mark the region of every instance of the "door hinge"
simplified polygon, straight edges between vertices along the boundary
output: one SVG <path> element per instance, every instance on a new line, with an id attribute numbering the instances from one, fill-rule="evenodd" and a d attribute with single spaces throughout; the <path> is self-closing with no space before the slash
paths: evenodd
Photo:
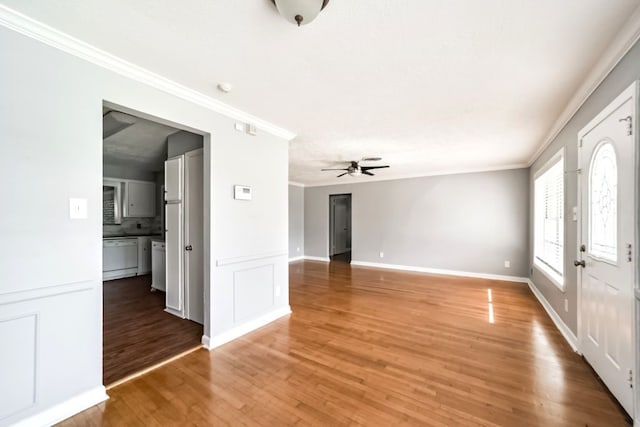
<path id="1" fill-rule="evenodd" d="M 629 387 L 632 388 L 633 388 L 633 373 L 632 369 L 629 369 L 628 375 L 628 379 Z"/>
<path id="2" fill-rule="evenodd" d="M 619 122 L 626 122 L 627 128 L 626 133 L 627 131 L 627 136 L 631 136 L 633 133 L 633 121 L 632 116 L 627 116 L 627 117 L 620 119 L 619 118 Z"/>
<path id="3" fill-rule="evenodd" d="M 627 244 L 627 254 L 628 262 L 632 262 L 632 244 Z"/>

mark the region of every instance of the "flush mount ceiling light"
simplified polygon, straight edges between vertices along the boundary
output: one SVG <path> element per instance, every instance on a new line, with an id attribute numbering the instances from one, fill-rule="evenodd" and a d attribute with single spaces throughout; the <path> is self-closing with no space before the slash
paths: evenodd
<path id="1" fill-rule="evenodd" d="M 271 0 L 277 8 L 281 15 L 290 22 L 299 25 L 297 26 L 305 25 L 313 21 L 321 11 L 325 8 L 329 1 L 330 0 Z"/>

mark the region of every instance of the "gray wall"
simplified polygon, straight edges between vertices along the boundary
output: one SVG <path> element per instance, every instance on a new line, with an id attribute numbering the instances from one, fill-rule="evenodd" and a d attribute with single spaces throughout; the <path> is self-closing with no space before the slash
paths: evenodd
<path id="1" fill-rule="evenodd" d="M 305 188 L 293 185 L 289 185 L 289 258 L 295 258 L 303 255 L 304 249 L 304 189 Z"/>
<path id="2" fill-rule="evenodd" d="M 4 151 L 0 161 L 0 179 L 13 184 L 5 186 L 1 197 L 13 208 L 0 210 L 0 269 L 2 276 L 0 283 L 0 425 L 11 425 L 24 419 L 26 425 L 48 425 L 58 420 L 28 418 L 52 416 L 66 410 L 79 410 L 106 398 L 102 377 L 102 108 L 105 100 L 123 111 L 204 132 L 205 192 L 205 341 L 215 346 L 243 332 L 256 320 L 261 321 L 288 312 L 287 213 L 288 141 L 259 129 L 255 137 L 233 130 L 236 120 L 194 103 L 106 69 L 0 26 L 0 140 Z M 87 219 L 69 219 L 69 198 L 86 198 L 88 210 Z M 252 185 L 255 197 L 250 203 L 233 199 L 233 184 Z"/>
<path id="3" fill-rule="evenodd" d="M 634 81 L 640 79 L 640 43 L 635 45 L 589 98 L 548 147 L 530 168 L 530 194 L 533 198 L 534 176 L 538 169 L 544 165 L 547 160 L 564 147 L 565 151 L 565 170 L 572 171 L 578 169 L 577 144 L 577 134 L 585 126 L 604 108 Z M 570 329 L 577 334 L 577 272 L 572 263 L 576 256 L 577 244 L 577 223 L 572 220 L 572 208 L 577 205 L 577 174 L 568 172 L 565 176 L 565 240 L 564 244 L 565 266 L 565 289 L 564 293 L 560 290 L 533 266 L 532 256 L 529 261 L 532 269 L 531 278 L 535 285 Z M 568 301 L 568 311 L 563 310 L 565 297 Z M 529 235 L 533 236 L 533 224 L 531 224 Z M 533 199 L 531 198 L 530 206 L 533 210 Z M 529 250 L 533 255 L 533 246 Z M 530 241 L 532 246 L 533 237 Z"/>
<path id="4" fill-rule="evenodd" d="M 203 147 L 203 136 L 185 131 L 180 131 L 168 136 L 167 141 L 167 158 L 170 158 Z"/>
<path id="5" fill-rule="evenodd" d="M 104 163 L 103 166 L 103 177 L 126 179 L 148 181 L 155 181 L 155 173 L 153 172 L 141 170 L 139 168 L 129 167 L 122 165 L 108 164 Z"/>
<path id="6" fill-rule="evenodd" d="M 407 266 L 455 270 L 467 272 L 527 277 L 529 268 L 528 221 L 529 189 L 527 169 L 439 176 L 366 183 L 305 188 L 305 256 L 328 257 L 329 213 L 329 194 L 352 193 L 352 260 L 359 261 L 394 264 Z M 511 261 L 511 268 L 504 268 L 504 260 Z M 378 256 L 382 250 L 384 258 Z"/>

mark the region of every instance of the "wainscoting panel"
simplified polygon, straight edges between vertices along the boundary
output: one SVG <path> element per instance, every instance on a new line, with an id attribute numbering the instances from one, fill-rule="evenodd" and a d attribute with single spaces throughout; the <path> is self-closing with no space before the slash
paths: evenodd
<path id="1" fill-rule="evenodd" d="M 274 302 L 274 264 L 259 266 L 245 269 L 234 271 L 234 280 L 233 284 L 234 300 L 234 322 L 236 323 L 263 313 L 273 306 Z"/>
<path id="2" fill-rule="evenodd" d="M 36 367 L 38 314 L 28 314 L 20 317 L 0 319 L 0 341 L 2 348 L 0 356 L 0 375 L 2 387 L 6 392 L 2 393 L 2 399 L 0 399 L 0 421 L 35 404 L 36 400 Z"/>
<path id="3" fill-rule="evenodd" d="M 39 288 L 0 294 L 0 426 L 17 425 L 51 425 L 84 408 L 106 398 L 102 385 L 101 332 L 101 283 L 99 279 L 94 281 L 87 281 L 64 284 L 52 284 Z"/>
<path id="4" fill-rule="evenodd" d="M 288 271 L 288 255 L 286 251 L 272 251 L 259 254 L 224 258 L 216 260 L 213 276 L 211 294 L 212 333 L 207 339 L 211 342 L 219 344 L 252 330 L 251 325 L 263 325 L 265 320 L 279 317 L 289 312 Z"/>

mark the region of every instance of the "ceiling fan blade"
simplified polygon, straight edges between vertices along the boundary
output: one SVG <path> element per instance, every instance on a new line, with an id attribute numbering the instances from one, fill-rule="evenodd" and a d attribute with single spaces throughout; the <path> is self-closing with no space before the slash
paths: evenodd
<path id="1" fill-rule="evenodd" d="M 341 168 L 339 169 L 321 169 L 321 171 L 341 171 L 343 170 L 348 171 L 348 168 Z"/>
<path id="2" fill-rule="evenodd" d="M 384 166 L 361 166 L 360 168 L 364 173 L 364 171 L 374 169 L 388 168 L 391 166 L 386 165 Z"/>
<path id="3" fill-rule="evenodd" d="M 364 157 L 359 161 L 379 161 L 383 159 L 380 157 Z"/>
<path id="4" fill-rule="evenodd" d="M 343 173 L 337 176 L 337 178 L 341 177 L 347 174 L 349 172 L 344 172 L 346 173 Z"/>
<path id="5" fill-rule="evenodd" d="M 375 176 L 374 174 L 365 170 L 362 170 L 362 174 L 368 175 L 371 176 Z"/>

